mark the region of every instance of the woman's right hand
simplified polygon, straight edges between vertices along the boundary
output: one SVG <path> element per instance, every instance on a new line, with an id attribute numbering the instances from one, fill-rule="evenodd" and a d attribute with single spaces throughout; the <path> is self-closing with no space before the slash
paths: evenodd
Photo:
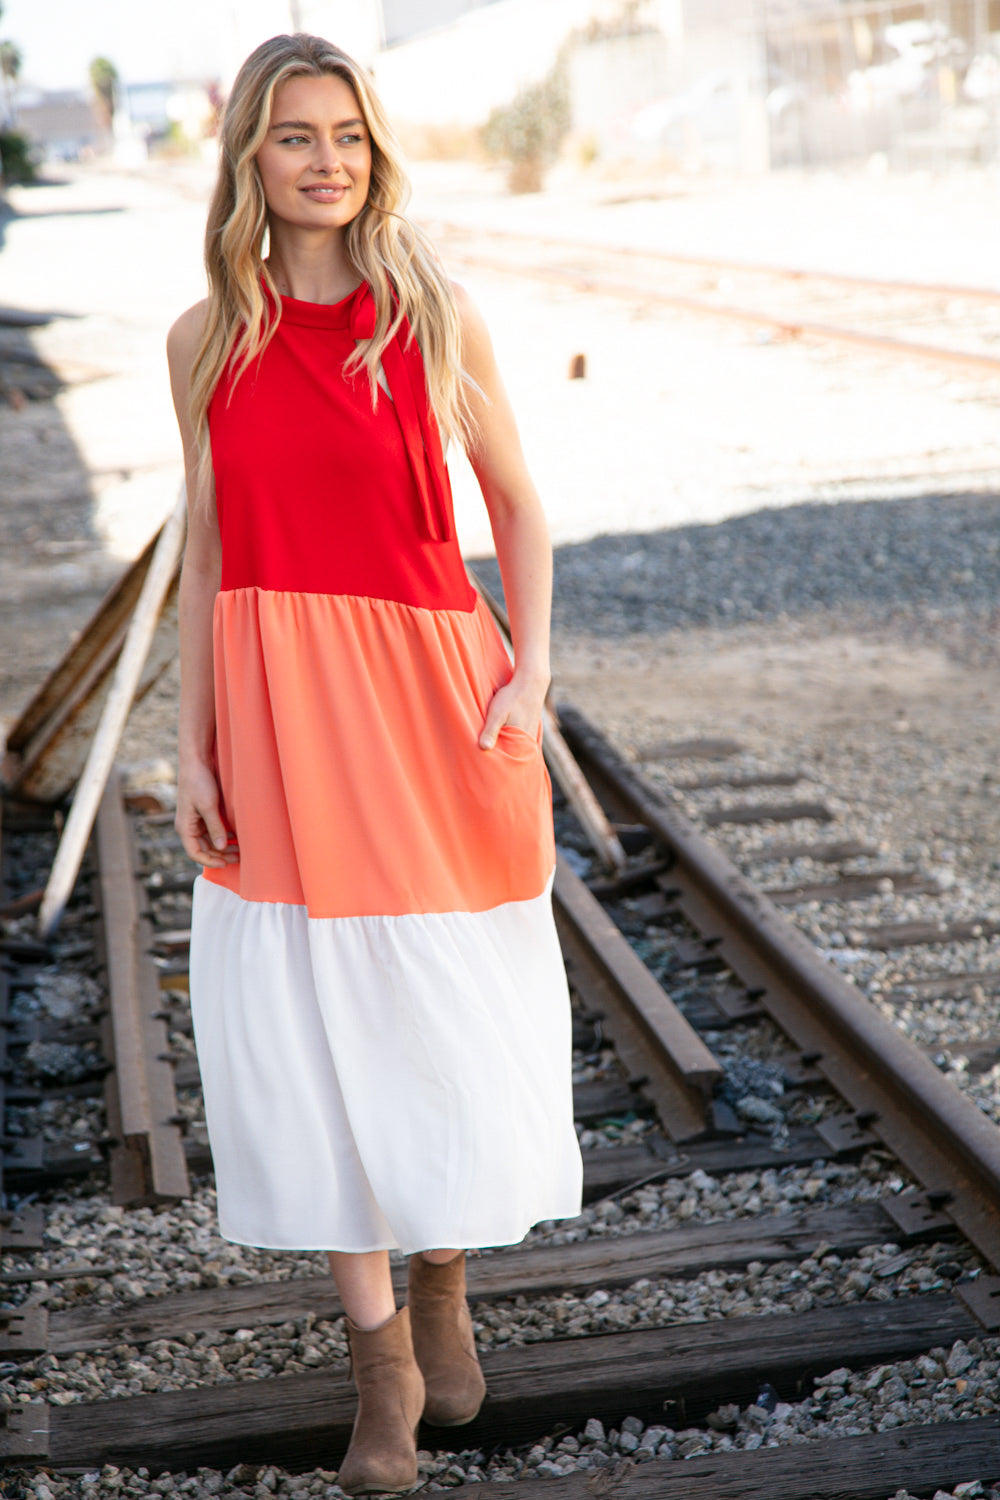
<path id="1" fill-rule="evenodd" d="M 221 818 L 218 784 L 212 768 L 200 762 L 185 765 L 182 761 L 179 772 L 175 827 L 188 857 L 205 867 L 220 869 L 239 861 L 239 850 Z"/>

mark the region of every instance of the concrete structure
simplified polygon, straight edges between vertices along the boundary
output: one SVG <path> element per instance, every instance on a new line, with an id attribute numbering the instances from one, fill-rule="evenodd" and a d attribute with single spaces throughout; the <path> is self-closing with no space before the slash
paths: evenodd
<path id="1" fill-rule="evenodd" d="M 46 160 L 75 160 L 89 152 L 106 149 L 110 136 L 99 122 L 89 95 L 76 90 L 42 91 L 22 87 L 16 91 L 16 125 L 30 140 Z"/>

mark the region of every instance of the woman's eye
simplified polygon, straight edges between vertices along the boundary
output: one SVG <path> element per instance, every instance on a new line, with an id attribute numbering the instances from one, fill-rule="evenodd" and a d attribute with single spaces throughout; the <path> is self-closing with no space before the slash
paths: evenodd
<path id="1" fill-rule="evenodd" d="M 355 145 L 360 144 L 363 138 L 358 134 L 348 134 L 339 138 L 339 144 L 346 145 Z"/>
<path id="2" fill-rule="evenodd" d="M 296 135 L 282 138 L 281 143 L 284 144 L 296 144 L 305 142 L 307 138 L 301 135 Z"/>

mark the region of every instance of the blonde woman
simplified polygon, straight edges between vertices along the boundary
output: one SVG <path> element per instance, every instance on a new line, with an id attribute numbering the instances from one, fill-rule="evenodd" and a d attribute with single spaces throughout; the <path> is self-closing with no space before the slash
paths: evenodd
<path id="1" fill-rule="evenodd" d="M 223 1235 L 250 1246 L 325 1250 L 345 1308 L 359 1410 L 339 1481 L 350 1494 L 406 1490 L 417 1481 L 415 1434 L 419 1418 L 444 1427 L 472 1421 L 485 1394 L 465 1298 L 465 1248 L 518 1242 L 534 1222 L 579 1212 L 581 1167 L 571 1112 L 569 1006 L 549 900 L 554 853 L 549 785 L 539 747 L 547 678 L 550 545 L 482 318 L 402 212 L 408 194 L 396 143 L 368 76 L 342 51 L 315 36 L 273 37 L 247 59 L 235 81 L 224 121 L 220 170 L 206 230 L 209 297 L 179 317 L 167 345 L 186 463 L 190 517 L 181 593 L 181 691 L 177 831 L 202 872 L 195 885 L 190 986 Z M 513 628 L 515 666 L 463 571 L 441 444 L 451 438 L 467 447 L 490 515 Z M 396 1312 L 388 1250 L 410 1255 L 408 1305 Z"/>

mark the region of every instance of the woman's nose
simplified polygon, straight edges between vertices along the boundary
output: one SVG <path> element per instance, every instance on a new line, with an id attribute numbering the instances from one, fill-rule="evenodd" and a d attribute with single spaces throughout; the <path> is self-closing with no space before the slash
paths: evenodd
<path id="1" fill-rule="evenodd" d="M 314 170 L 330 176 L 337 168 L 339 164 L 339 155 L 333 142 L 329 140 L 318 139 L 314 148 L 313 161 Z"/>

